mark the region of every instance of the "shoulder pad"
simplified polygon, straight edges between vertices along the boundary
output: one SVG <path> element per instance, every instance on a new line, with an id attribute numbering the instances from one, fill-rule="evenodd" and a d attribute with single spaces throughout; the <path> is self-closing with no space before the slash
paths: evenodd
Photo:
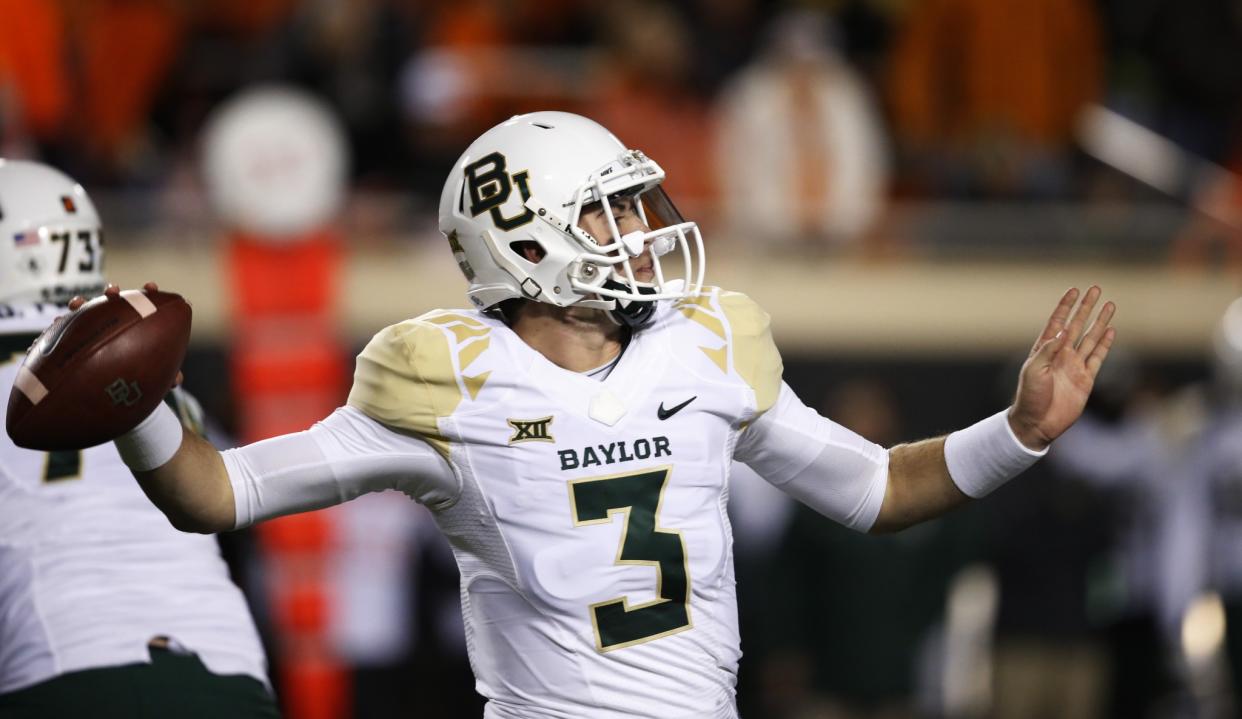
<path id="1" fill-rule="evenodd" d="M 382 423 L 419 434 L 443 451 L 447 443 L 439 430 L 439 420 L 452 414 L 466 397 L 474 399 L 487 376 L 469 377 L 463 372 L 489 345 L 491 328 L 472 313 L 436 311 L 389 327 L 376 334 L 357 358 L 354 380 L 347 402 Z"/>
<path id="2" fill-rule="evenodd" d="M 758 413 L 766 412 L 774 403 L 779 392 L 784 365 L 770 333 L 770 316 L 745 294 L 713 288 L 705 288 L 699 297 L 680 301 L 677 306 L 682 315 L 704 327 L 724 343 L 718 348 L 703 347 L 699 348 L 727 375 L 731 370 L 743 379 L 755 393 Z"/>

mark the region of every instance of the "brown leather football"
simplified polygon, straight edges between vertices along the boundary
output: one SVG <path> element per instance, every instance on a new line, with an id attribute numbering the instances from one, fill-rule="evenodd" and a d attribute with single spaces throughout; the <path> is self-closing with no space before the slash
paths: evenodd
<path id="1" fill-rule="evenodd" d="M 114 296 L 102 295 L 54 321 L 36 340 L 19 371 L 7 405 L 6 430 L 17 446 L 44 451 L 81 449 L 109 441 L 131 429 L 152 412 L 174 385 L 187 349 L 192 312 L 189 304 L 177 293 L 131 289 Z"/>

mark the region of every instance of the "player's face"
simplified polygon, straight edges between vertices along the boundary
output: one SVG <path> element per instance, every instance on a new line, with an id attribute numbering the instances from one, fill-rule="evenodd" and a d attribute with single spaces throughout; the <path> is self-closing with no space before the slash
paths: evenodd
<path id="1" fill-rule="evenodd" d="M 638 212 L 637 205 L 638 200 L 632 196 L 615 196 L 609 199 L 609 206 L 619 234 L 624 235 L 635 231 L 650 232 L 650 228 L 644 223 Z M 577 225 L 606 244 L 612 236 L 605 208 L 600 201 L 583 206 Z M 635 279 L 641 282 L 650 282 L 655 278 L 649 243 L 643 253 L 632 261 Z"/>

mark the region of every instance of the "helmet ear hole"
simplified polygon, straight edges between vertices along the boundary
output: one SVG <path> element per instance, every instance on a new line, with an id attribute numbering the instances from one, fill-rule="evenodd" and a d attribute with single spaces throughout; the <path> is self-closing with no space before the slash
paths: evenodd
<path id="1" fill-rule="evenodd" d="M 538 264 L 543 258 L 547 256 L 547 252 L 541 244 L 533 239 L 510 242 L 510 249 L 521 258 L 533 264 Z"/>

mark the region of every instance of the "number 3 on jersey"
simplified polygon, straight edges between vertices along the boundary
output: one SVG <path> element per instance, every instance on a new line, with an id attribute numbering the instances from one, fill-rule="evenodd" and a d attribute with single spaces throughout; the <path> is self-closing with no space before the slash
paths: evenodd
<path id="1" fill-rule="evenodd" d="M 598 650 L 604 652 L 638 644 L 691 628 L 688 602 L 690 583 L 683 537 L 680 532 L 660 529 L 657 515 L 672 467 L 664 467 L 625 475 L 570 481 L 569 488 L 575 526 L 609 523 L 613 512 L 623 513 L 625 522 L 622 532 L 616 564 L 655 566 L 657 579 L 656 600 L 630 607 L 625 597 L 605 601 L 589 606 Z"/>

